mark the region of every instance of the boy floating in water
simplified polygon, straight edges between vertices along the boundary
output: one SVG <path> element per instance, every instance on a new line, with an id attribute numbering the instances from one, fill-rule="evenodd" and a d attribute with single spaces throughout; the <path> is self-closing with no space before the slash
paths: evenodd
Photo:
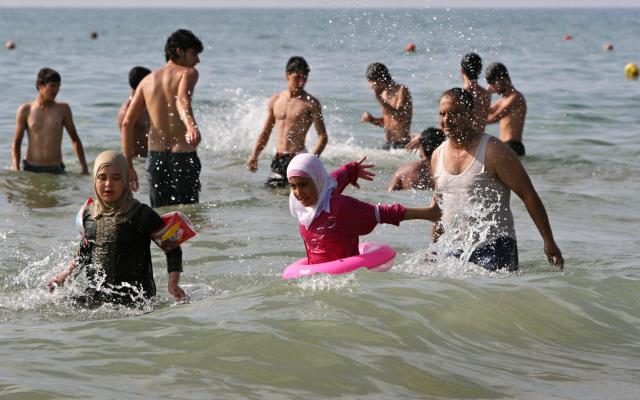
<path id="1" fill-rule="evenodd" d="M 49 68 L 43 68 L 38 73 L 36 81 L 36 88 L 38 92 L 38 97 L 30 103 L 23 104 L 18 108 L 16 116 L 16 124 L 12 150 L 12 170 L 20 171 L 21 145 L 25 130 L 28 135 L 28 144 L 26 157 L 22 162 L 24 171 L 60 174 L 65 173 L 65 166 L 62 159 L 61 146 L 63 135 L 63 128 L 65 128 L 71 140 L 73 149 L 81 165 L 81 174 L 89 174 L 82 144 L 75 127 L 72 116 L 71 110 L 68 104 L 54 101 L 61 87 L 61 78 L 58 72 Z"/>
<path id="2" fill-rule="evenodd" d="M 98 156 L 94 164 L 93 178 L 96 201 L 85 209 L 82 218 L 83 238 L 77 255 L 67 268 L 51 279 L 48 286 L 52 292 L 55 287 L 63 284 L 69 275 L 79 266 L 85 269 L 90 285 L 86 292 L 86 297 L 80 300 L 89 304 L 112 303 L 131 305 L 140 303 L 155 296 L 156 290 L 153 274 L 150 249 L 151 234 L 163 226 L 163 220 L 154 210 L 134 199 L 129 188 L 128 163 L 123 154 L 113 151 L 105 151 Z M 168 291 L 177 300 L 185 299 L 185 292 L 178 286 L 182 267 L 182 252 L 179 246 L 166 251 L 168 278 Z"/>
<path id="3" fill-rule="evenodd" d="M 406 86 L 396 83 L 392 78 L 386 66 L 380 63 L 373 63 L 368 66 L 366 75 L 369 85 L 382 108 L 382 118 L 373 117 L 368 111 L 362 115 L 361 122 L 369 123 L 384 128 L 384 143 L 383 148 L 387 150 L 394 148 L 403 148 L 409 143 L 410 139 L 409 135 L 412 116 L 412 98 L 408 88 Z"/>
<path id="4" fill-rule="evenodd" d="M 432 153 L 446 138 L 443 131 L 434 127 L 430 127 L 422 132 L 420 136 L 420 160 L 411 162 L 400 166 L 396 171 L 389 187 L 389 191 L 414 189 L 421 190 L 425 190 L 432 187 L 432 174 L 430 162 Z"/>
<path id="5" fill-rule="evenodd" d="M 254 148 L 245 164 L 250 172 L 257 172 L 258 157 L 268 142 L 272 130 L 275 126 L 277 130 L 276 145 L 276 153 L 271 164 L 272 173 L 265 184 L 270 187 L 283 187 L 287 186 L 286 172 L 288 164 L 296 155 L 307 151 L 305 147 L 305 138 L 313 122 L 319 139 L 313 152 L 317 157 L 322 153 L 328 141 L 328 137 L 323 119 L 321 106 L 319 101 L 304 90 L 310 70 L 305 58 L 294 56 L 289 59 L 286 66 L 287 89 L 271 97 L 268 103 L 268 114 Z"/>
<path id="6" fill-rule="evenodd" d="M 500 140 L 512 149 L 518 156 L 525 156 L 525 148 L 522 142 L 527 106 L 525 98 L 513 85 L 506 67 L 500 63 L 492 63 L 486 70 L 485 77 L 488 83 L 488 89 L 490 93 L 497 93 L 502 97 L 491 106 L 490 113 L 487 119 L 488 124 L 500 122 Z"/>
<path id="7" fill-rule="evenodd" d="M 145 107 L 139 114 L 133 125 L 134 144 L 133 155 L 135 157 L 147 157 L 148 151 L 148 136 L 150 128 L 150 122 L 149 115 Z M 142 79 L 152 72 L 148 68 L 137 66 L 131 69 L 128 76 L 129 84 L 132 90 L 128 99 L 122 105 L 118 114 L 118 127 L 121 132 L 122 126 L 127 111 L 131 103 L 135 91 Z"/>
<path id="8" fill-rule="evenodd" d="M 380 223 L 399 225 L 400 221 L 413 219 L 440 220 L 440 209 L 434 200 L 429 208 L 406 208 L 400 204 L 388 205 L 372 205 L 341 194 L 350 183 L 359 189 L 358 178 L 372 181 L 374 174 L 367 170 L 374 165 L 362 164 L 366 157 L 357 162 L 352 162 L 341 167 L 330 175 L 318 157 L 308 154 L 300 154 L 291 161 L 287 170 L 287 176 L 291 189 L 289 204 L 292 215 L 299 219 L 299 230 L 304 242 L 309 264 L 318 264 L 358 255 L 359 236 L 368 234 Z"/>

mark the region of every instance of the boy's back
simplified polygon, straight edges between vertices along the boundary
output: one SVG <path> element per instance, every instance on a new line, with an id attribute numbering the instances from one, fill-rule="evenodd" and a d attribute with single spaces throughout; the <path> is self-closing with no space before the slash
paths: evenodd
<path id="1" fill-rule="evenodd" d="M 188 143 L 185 136 L 186 127 L 180 117 L 177 107 L 176 102 L 182 100 L 177 97 L 181 90 L 193 80 L 197 80 L 198 74 L 194 68 L 186 67 L 170 63 L 153 72 L 143 79 L 138 90 L 142 90 L 145 103 L 150 117 L 151 125 L 149 132 L 149 151 L 169 151 L 173 153 L 196 151 L 196 147 Z"/>

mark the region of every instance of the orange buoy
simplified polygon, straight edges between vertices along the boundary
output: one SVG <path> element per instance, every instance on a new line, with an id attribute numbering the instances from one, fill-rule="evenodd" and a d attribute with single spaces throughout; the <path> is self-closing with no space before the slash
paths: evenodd
<path id="1" fill-rule="evenodd" d="M 568 35 L 564 35 L 563 39 L 564 41 L 568 41 L 573 39 L 572 35 L 566 34 Z"/>
<path id="2" fill-rule="evenodd" d="M 11 50 L 16 48 L 16 46 L 15 42 L 8 40 L 10 41 L 6 41 L 4 45 L 5 49 Z"/>
<path id="3" fill-rule="evenodd" d="M 410 53 L 415 52 L 416 50 L 416 45 L 413 43 L 408 43 L 405 47 L 405 52 Z"/>

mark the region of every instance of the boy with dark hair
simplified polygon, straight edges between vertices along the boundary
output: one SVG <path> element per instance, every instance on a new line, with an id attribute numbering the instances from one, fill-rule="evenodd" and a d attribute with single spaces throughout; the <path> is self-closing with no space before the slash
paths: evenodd
<path id="1" fill-rule="evenodd" d="M 424 190 L 432 187 L 432 175 L 430 162 L 432 153 L 446 138 L 443 131 L 435 127 L 431 127 L 426 129 L 418 136 L 420 140 L 420 160 L 414 161 L 401 166 L 396 170 L 389 187 L 389 191 L 414 189 L 419 190 Z"/>
<path id="2" fill-rule="evenodd" d="M 378 118 L 373 116 L 368 112 L 363 113 L 360 121 L 369 123 L 384 128 L 384 143 L 383 148 L 388 150 L 391 148 L 402 148 L 409 143 L 410 139 L 409 135 L 412 116 L 412 99 L 409 90 L 406 86 L 396 83 L 391 76 L 386 66 L 380 63 L 373 63 L 368 66 L 366 73 L 366 77 L 370 87 L 373 91 L 377 101 L 382 107 L 382 117 Z"/>
<path id="3" fill-rule="evenodd" d="M 288 185 L 286 171 L 290 162 L 297 154 L 307 152 L 305 145 L 306 137 L 312 123 L 315 127 L 318 138 L 313 154 L 320 156 L 328 141 L 328 137 L 323 119 L 321 105 L 318 100 L 306 92 L 304 88 L 307 81 L 310 69 L 305 59 L 298 56 L 293 56 L 288 61 L 285 68 L 285 78 L 287 82 L 287 89 L 272 96 L 268 103 L 268 113 L 261 132 L 251 153 L 245 164 L 250 172 L 257 172 L 258 157 L 268 142 L 271 133 L 275 125 L 277 131 L 276 142 L 276 153 L 271 164 L 271 173 L 265 185 L 269 187 L 284 187 Z"/>
<path id="4" fill-rule="evenodd" d="M 488 83 L 488 89 L 490 93 L 497 93 L 502 97 L 491 106 L 487 119 L 488 124 L 500 122 L 500 140 L 509 146 L 518 156 L 525 156 L 525 148 L 522 142 L 527 106 L 525 98 L 513 85 L 506 67 L 500 63 L 493 63 L 486 70 L 485 77 Z"/>
<path id="5" fill-rule="evenodd" d="M 150 121 L 146 106 L 140 113 L 134 124 L 134 157 L 147 157 L 148 151 L 148 134 L 150 126 Z M 118 124 L 119 130 L 121 130 L 123 121 L 137 87 L 143 78 L 152 72 L 148 68 L 137 66 L 131 69 L 128 76 L 129 84 L 132 89 L 128 99 L 122 104 L 118 114 Z"/>
<path id="6" fill-rule="evenodd" d="M 192 105 L 193 92 L 199 76 L 195 66 L 199 61 L 199 54 L 203 49 L 202 43 L 191 31 L 181 29 L 172 33 L 166 42 L 165 51 L 167 62 L 163 67 L 152 72 L 141 81 L 135 91 L 123 120 L 121 129 L 123 150 L 129 164 L 134 190 L 138 188 L 138 178 L 133 167 L 134 145 L 134 126 L 145 107 L 149 113 L 150 125 L 148 133 L 148 151 L 147 170 L 150 186 L 150 197 L 152 208 L 173 204 L 190 204 L 199 202 L 200 181 L 199 177 L 201 166 L 196 149 L 202 138 L 193 114 Z"/>
<path id="7" fill-rule="evenodd" d="M 463 88 L 469 92 L 474 97 L 474 123 L 479 131 L 484 132 L 487 123 L 491 102 L 491 95 L 486 89 L 479 85 L 477 81 L 482 69 L 482 61 L 479 55 L 475 53 L 468 53 L 461 59 L 461 74 L 463 82 Z"/>
<path id="8" fill-rule="evenodd" d="M 81 141 L 77 133 L 73 120 L 71 110 L 68 104 L 55 101 L 61 85 L 61 78 L 58 72 L 49 68 L 43 68 L 38 72 L 35 85 L 38 92 L 38 97 L 30 103 L 23 104 L 18 108 L 16 116 L 16 124 L 12 149 L 12 170 L 20 171 L 21 146 L 25 130 L 28 136 L 27 154 L 22 164 L 25 171 L 61 174 L 65 173 L 65 166 L 62 159 L 61 145 L 63 136 L 63 128 L 67 130 L 72 143 L 73 149 L 81 165 L 81 174 L 89 174 Z"/>

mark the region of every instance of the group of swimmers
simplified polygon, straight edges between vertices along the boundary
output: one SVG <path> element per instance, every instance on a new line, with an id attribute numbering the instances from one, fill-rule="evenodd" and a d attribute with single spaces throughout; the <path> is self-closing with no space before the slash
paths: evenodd
<path id="1" fill-rule="evenodd" d="M 385 128 L 384 148 L 423 148 L 424 160 L 402 167 L 394 177 L 390 190 L 409 188 L 435 189 L 442 193 L 443 211 L 434 199 L 428 208 L 370 205 L 340 194 L 348 184 L 358 186 L 357 179 L 373 180 L 372 165 L 354 162 L 329 175 L 319 158 L 328 141 L 319 101 L 304 90 L 311 69 L 302 57 L 291 57 L 286 66 L 287 89 L 270 97 L 266 120 L 246 164 L 250 172 L 257 171 L 258 157 L 267 144 L 272 130 L 277 127 L 276 150 L 267 184 L 276 187 L 291 185 L 290 206 L 292 215 L 297 216 L 309 260 L 333 260 L 357 254 L 358 237 L 371 231 L 377 223 L 397 223 L 406 219 L 424 219 L 443 222 L 434 226 L 433 240 L 445 233 L 460 204 L 479 199 L 475 194 L 479 185 L 494 194 L 483 200 L 499 203 L 498 210 L 479 223 L 500 220 L 491 235 L 475 249 L 469 260 L 488 269 L 518 269 L 517 246 L 508 196 L 512 190 L 521 197 L 544 240 L 547 259 L 562 268 L 564 260 L 554 240 L 544 207 L 516 154 L 525 154 L 521 144 L 526 106 L 524 98 L 512 85 L 505 66 L 495 63 L 487 69 L 488 90 L 476 83 L 482 67 L 479 55 L 470 52 L 462 60 L 462 75 L 465 87 L 446 90 L 440 100 L 440 129 L 433 128 L 413 137 L 409 134 L 413 108 L 409 88 L 395 82 L 384 64 L 374 63 L 368 67 L 366 77 L 382 110 L 380 119 L 364 112 L 361 120 Z M 49 286 L 53 290 L 82 265 L 93 285 L 101 288 L 87 295 L 90 300 L 126 303 L 155 295 L 149 248 L 150 234 L 161 226 L 161 220 L 153 208 L 175 204 L 190 204 L 199 202 L 201 164 L 196 151 L 201 135 L 192 110 L 192 96 L 198 77 L 197 64 L 204 45 L 191 31 L 180 29 L 170 34 L 165 46 L 166 64 L 153 72 L 137 66 L 130 73 L 131 95 L 120 110 L 118 118 L 122 140 L 122 153 L 107 151 L 97 157 L 93 171 L 94 190 L 97 200 L 82 213 L 83 239 L 77 255 L 66 269 L 51 279 Z M 46 68 L 39 71 L 36 83 L 38 98 L 18 108 L 12 156 L 14 170 L 20 170 L 20 149 L 24 132 L 28 132 L 28 146 L 22 169 L 35 172 L 65 173 L 60 148 L 63 128 L 67 129 L 84 174 L 89 174 L 83 148 L 74 126 L 69 106 L 55 101 L 62 80 L 57 72 Z M 166 250 L 169 276 L 168 291 L 179 301 L 185 294 L 178 284 L 183 265 L 180 247 Z M 146 155 L 151 207 L 139 203 L 132 194 L 139 186 L 132 159 Z M 305 140 L 311 125 L 315 126 L 319 138 L 312 153 L 306 153 Z M 484 134 L 485 124 L 501 121 L 501 141 Z M 498 93 L 503 97 L 491 106 L 491 92 Z"/>

